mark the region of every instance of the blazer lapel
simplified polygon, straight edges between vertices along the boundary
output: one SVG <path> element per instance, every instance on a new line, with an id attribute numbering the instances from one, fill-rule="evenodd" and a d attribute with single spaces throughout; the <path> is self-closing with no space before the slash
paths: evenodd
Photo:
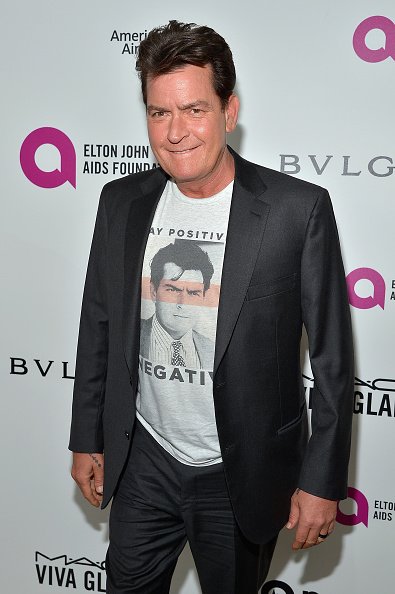
<path id="1" fill-rule="evenodd" d="M 138 379 L 133 376 L 138 357 L 139 347 L 140 323 L 141 279 L 143 262 L 146 244 L 157 204 L 166 184 L 166 177 L 163 171 L 158 169 L 152 177 L 141 185 L 142 195 L 131 202 L 126 229 L 124 260 L 124 286 L 123 309 L 123 342 L 125 358 L 132 381 Z"/>
<path id="2" fill-rule="evenodd" d="M 231 337 L 244 300 L 262 240 L 270 207 L 261 197 L 267 187 L 259 177 L 253 165 L 245 161 L 235 153 L 231 151 L 235 159 L 236 173 L 230 213 L 222 275 L 217 325 L 215 357 L 214 364 L 214 376 L 218 369 Z"/>

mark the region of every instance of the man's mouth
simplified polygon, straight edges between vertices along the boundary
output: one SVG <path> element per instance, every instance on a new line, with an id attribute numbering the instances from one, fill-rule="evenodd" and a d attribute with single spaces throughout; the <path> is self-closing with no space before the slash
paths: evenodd
<path id="1" fill-rule="evenodd" d="M 180 155 L 187 154 L 199 147 L 192 147 L 190 148 L 179 150 L 171 150 L 167 151 L 171 153 L 171 154 Z"/>

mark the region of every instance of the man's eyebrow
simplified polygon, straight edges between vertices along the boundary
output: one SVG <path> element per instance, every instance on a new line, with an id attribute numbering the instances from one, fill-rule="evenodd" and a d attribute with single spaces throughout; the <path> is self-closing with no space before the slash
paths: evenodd
<path id="1" fill-rule="evenodd" d="M 174 289 L 178 291 L 183 291 L 184 289 L 170 283 L 165 283 L 165 287 L 173 288 Z"/>
<path id="2" fill-rule="evenodd" d="M 189 109 L 202 107 L 203 108 L 212 109 L 211 103 L 203 99 L 199 99 L 192 102 L 185 104 L 180 105 L 179 108 L 181 111 L 185 111 Z M 150 113 L 157 111 L 162 112 L 166 112 L 170 110 L 162 106 L 151 104 L 147 106 L 147 112 Z"/>
<path id="3" fill-rule="evenodd" d="M 193 108 L 199 107 L 212 108 L 211 103 L 205 100 L 199 99 L 197 100 L 180 106 L 180 109 L 184 111 Z"/>
<path id="4" fill-rule="evenodd" d="M 147 112 L 160 111 L 167 111 L 166 108 L 150 104 L 150 105 L 147 106 Z"/>

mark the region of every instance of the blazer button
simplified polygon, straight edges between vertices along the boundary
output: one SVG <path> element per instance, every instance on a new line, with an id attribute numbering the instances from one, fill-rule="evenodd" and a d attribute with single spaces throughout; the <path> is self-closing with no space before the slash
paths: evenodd
<path id="1" fill-rule="evenodd" d="M 125 433 L 125 437 L 129 440 L 130 438 L 130 434 L 129 432 L 125 430 L 124 435 Z"/>

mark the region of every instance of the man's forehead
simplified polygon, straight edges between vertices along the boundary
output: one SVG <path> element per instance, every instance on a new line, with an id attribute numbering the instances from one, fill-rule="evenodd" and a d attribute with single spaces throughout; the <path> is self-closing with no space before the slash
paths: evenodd
<path id="1" fill-rule="evenodd" d="M 164 266 L 163 280 L 177 280 L 197 282 L 202 283 L 203 281 L 203 276 L 201 271 L 199 270 L 188 269 L 184 270 L 176 264 L 172 262 L 167 262 Z"/>
<path id="2" fill-rule="evenodd" d="M 213 73 L 211 65 L 198 66 L 187 64 L 168 72 L 147 78 L 147 104 L 156 103 L 158 99 L 171 96 L 175 93 L 180 96 L 192 93 L 194 94 L 193 100 L 207 100 L 207 96 L 216 95 L 214 84 Z M 205 97 L 199 97 L 198 88 Z"/>
<path id="3" fill-rule="evenodd" d="M 186 73 L 194 78 L 198 77 L 206 79 L 207 78 L 212 82 L 214 78 L 214 73 L 211 64 L 197 65 L 186 63 L 173 68 L 170 71 L 159 74 L 154 75 L 148 74 L 147 79 L 147 85 L 157 80 L 165 80 L 169 76 L 177 78 L 179 74 L 181 78 L 185 72 Z"/>

